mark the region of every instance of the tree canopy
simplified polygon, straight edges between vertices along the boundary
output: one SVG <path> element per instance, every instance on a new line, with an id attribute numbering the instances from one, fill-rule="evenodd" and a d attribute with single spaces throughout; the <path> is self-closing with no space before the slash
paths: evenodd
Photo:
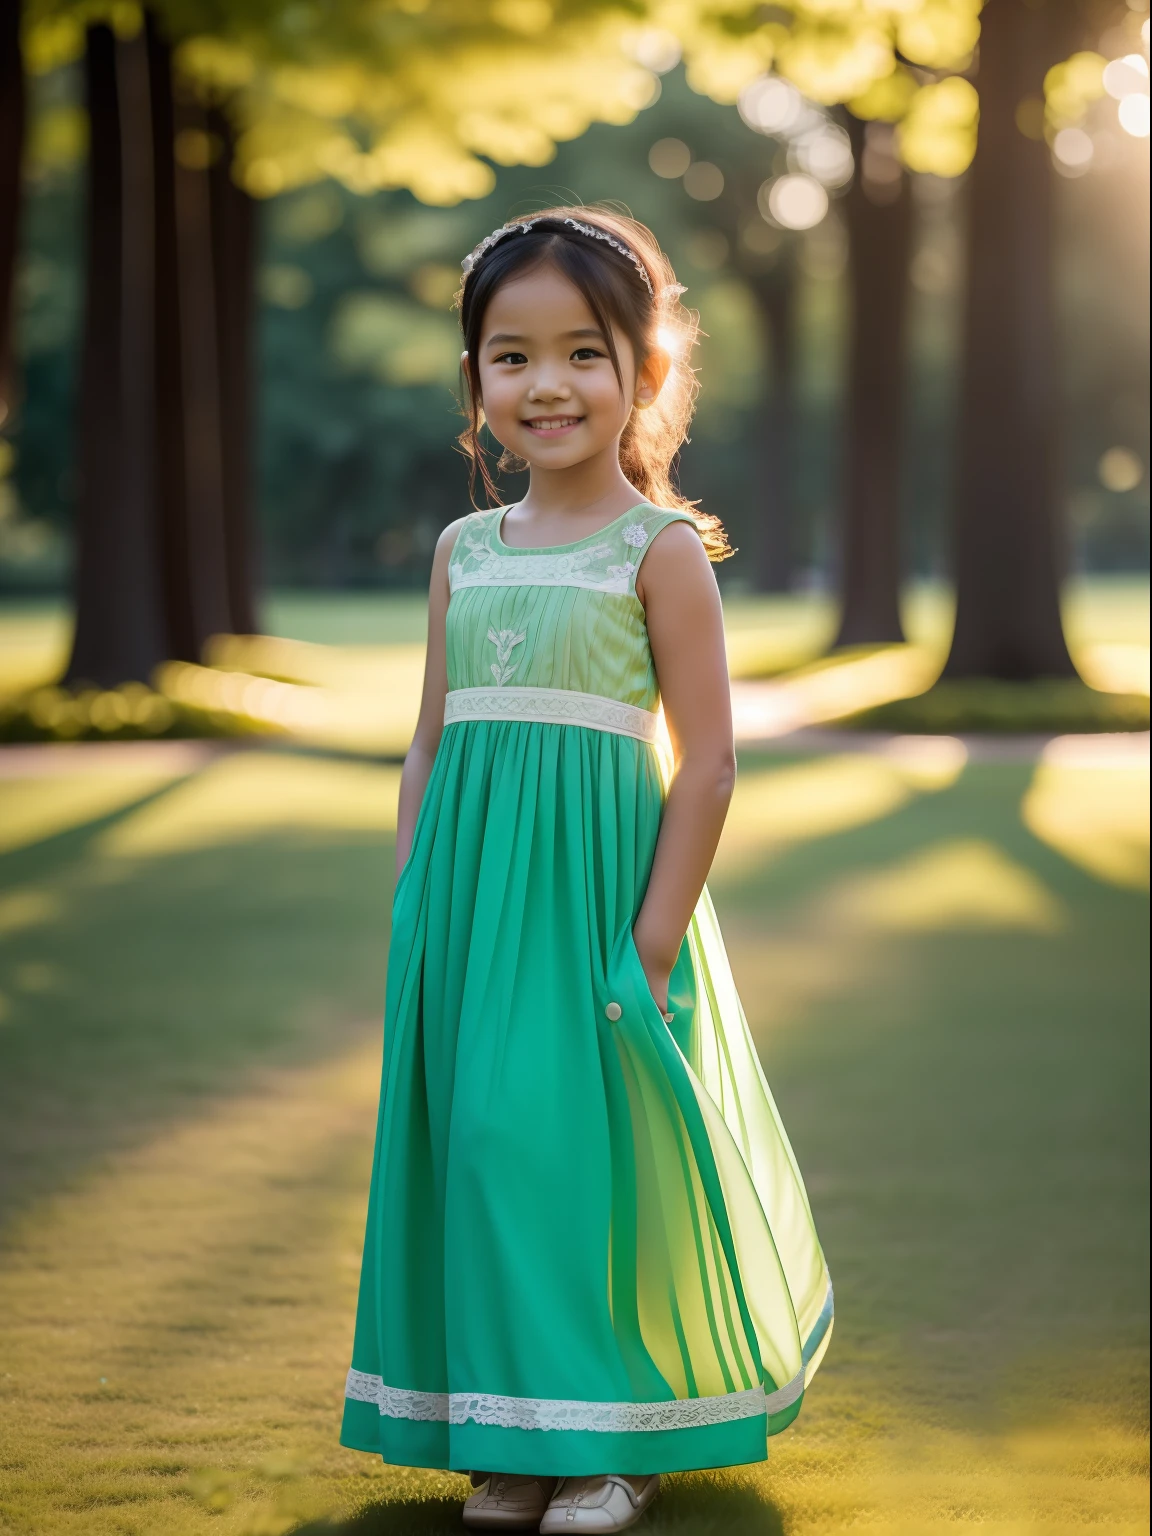
<path id="1" fill-rule="evenodd" d="M 773 70 L 817 104 L 847 106 L 857 118 L 896 124 L 898 153 L 910 169 L 952 177 L 966 170 L 975 149 L 979 94 L 967 76 L 979 38 L 981 0 L 789 0 L 768 10 L 752 0 L 291 0 L 159 0 L 151 6 L 176 46 L 177 66 L 208 100 L 228 102 L 238 127 L 234 173 L 244 189 L 261 198 L 330 177 L 357 194 L 405 187 L 427 204 L 448 206 L 492 191 L 495 165 L 546 165 L 561 142 L 580 136 L 592 122 L 626 123 L 657 97 L 660 75 L 683 57 L 691 88 L 721 103 L 734 103 L 753 82 Z M 25 16 L 25 55 L 32 70 L 44 71 L 80 54 L 86 25 L 107 19 L 122 36 L 140 26 L 141 7 L 132 0 L 30 0 Z M 1102 90 L 1103 58 L 1083 50 L 1054 66 L 1046 83 L 1049 130 L 1075 123 Z M 212 154 L 212 147 L 189 139 L 181 149 L 191 159 Z"/>

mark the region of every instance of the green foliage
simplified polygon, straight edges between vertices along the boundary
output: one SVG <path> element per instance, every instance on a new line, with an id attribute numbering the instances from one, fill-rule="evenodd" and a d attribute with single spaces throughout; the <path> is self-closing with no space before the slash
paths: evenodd
<path id="1" fill-rule="evenodd" d="M 486 194 L 494 185 L 493 165 L 547 165 L 561 142 L 577 137 L 593 122 L 627 123 L 656 97 L 661 74 L 683 54 L 691 87 L 718 102 L 733 103 L 745 87 L 773 67 L 812 100 L 830 105 L 884 96 L 883 117 L 906 117 L 903 145 L 910 164 L 955 176 L 966 167 L 974 147 L 971 116 L 922 105 L 918 92 L 937 83 L 926 73 L 967 70 L 979 37 L 979 0 L 851 0 L 832 8 L 818 0 L 793 0 L 767 11 L 755 0 L 410 0 L 387 8 L 354 0 L 249 0 L 229 6 L 202 0 L 153 0 L 152 8 L 178 47 L 179 68 L 201 94 L 228 103 L 239 127 L 236 175 L 250 191 L 262 197 L 332 176 L 357 193 L 406 187 L 427 203 L 447 205 Z M 125 33 L 139 27 L 141 8 L 134 0 L 32 0 L 26 19 L 26 52 L 33 69 L 48 69 L 78 54 L 85 23 L 104 18 Z M 921 78 L 909 74 L 897 57 L 921 68 Z"/>
<path id="2" fill-rule="evenodd" d="M 205 97 L 227 103 L 237 125 L 236 177 L 252 194 L 264 197 L 332 176 L 357 193 L 407 187 L 426 203 L 449 205 L 485 194 L 495 185 L 492 164 L 546 164 L 559 142 L 579 136 L 592 121 L 627 122 L 654 97 L 656 78 L 624 45 L 635 15 L 617 0 L 421 0 L 383 6 L 358 0 L 245 0 L 238 4 L 199 0 L 154 0 L 150 7 L 177 48 L 178 70 Z M 32 0 L 25 22 L 27 58 L 34 69 L 49 68 L 79 54 L 85 24 L 106 19 L 124 34 L 140 27 L 141 6 L 121 0 Z"/>
<path id="3" fill-rule="evenodd" d="M 864 711 L 843 722 L 847 726 L 912 734 L 1017 733 L 1078 733 L 1149 730 L 1149 700 L 1145 695 L 1102 692 L 1074 679 L 1052 679 L 1018 683 L 988 679 L 960 680 L 944 679 L 923 694 Z"/>
<path id="4" fill-rule="evenodd" d="M 80 322 L 80 249 L 84 237 L 77 161 L 69 154 L 57 155 L 52 148 L 59 123 L 74 123 L 78 114 L 78 78 L 76 70 L 65 68 L 33 82 L 20 230 L 23 246 L 13 298 L 23 400 L 17 396 L 14 416 L 2 424 L 7 434 L 0 437 L 0 587 L 57 588 L 66 578 L 67 533 L 73 489 L 70 463 Z"/>

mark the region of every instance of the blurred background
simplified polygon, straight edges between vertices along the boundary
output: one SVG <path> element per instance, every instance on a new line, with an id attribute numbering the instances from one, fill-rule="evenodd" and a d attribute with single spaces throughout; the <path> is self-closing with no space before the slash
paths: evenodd
<path id="1" fill-rule="evenodd" d="M 721 566 L 741 778 L 711 883 L 753 1031 L 806 1175 L 838 1292 L 837 1338 L 800 1421 L 762 1469 L 674 1481 L 649 1524 L 694 1533 L 1146 1531 L 1146 1179 L 1148 791 L 1148 14 L 1135 0 L 440 0 L 8 1 L 0 7 L 0 1054 L 0 1529 L 24 1532 L 448 1532 L 458 1526 L 459 1479 L 374 1466 L 335 1445 L 375 1111 L 397 780 L 419 701 L 430 558 L 440 529 L 467 509 L 454 300 L 463 255 L 498 224 L 558 201 L 613 202 L 654 227 L 702 319 L 701 408 L 681 460 L 682 489 L 726 522 L 738 555 Z"/>

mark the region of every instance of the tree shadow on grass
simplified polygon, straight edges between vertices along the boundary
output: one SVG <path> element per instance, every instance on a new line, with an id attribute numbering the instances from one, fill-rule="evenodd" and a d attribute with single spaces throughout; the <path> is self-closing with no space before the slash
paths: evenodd
<path id="1" fill-rule="evenodd" d="M 778 1506 L 744 1483 L 737 1482 L 721 1474 L 700 1473 L 666 1478 L 660 1497 L 636 1526 L 638 1533 L 673 1533 L 677 1536 L 786 1536 L 786 1526 Z M 291 1536 L 458 1536 L 462 1529 L 460 1501 L 445 1497 L 394 1500 L 370 1506 L 347 1520 L 311 1522 L 295 1529 Z"/>
<path id="2" fill-rule="evenodd" d="M 698 1473 L 667 1479 L 660 1498 L 639 1528 L 654 1532 L 668 1532 L 683 1536 L 785 1536 L 786 1528 L 782 1514 L 776 1505 L 755 1488 L 725 1473 Z"/>
<path id="3" fill-rule="evenodd" d="M 382 832 L 282 828 L 134 860 L 109 858 L 102 851 L 103 836 L 174 789 L 167 785 L 107 814 L 0 857 L 0 895 L 44 891 L 59 908 L 45 920 L 0 937 L 0 990 L 8 1007 L 0 1037 L 0 1226 L 25 1205 L 54 1191 L 112 1152 L 132 1146 L 220 1095 L 245 1091 L 261 1069 L 330 1057 L 361 1036 L 361 1021 L 377 1019 L 383 994 L 392 837 Z"/>
<path id="4" fill-rule="evenodd" d="M 448 1497 L 395 1499 L 369 1506 L 348 1519 L 335 1521 L 324 1519 L 294 1528 L 290 1536 L 458 1536 L 462 1529 L 460 1500 Z"/>

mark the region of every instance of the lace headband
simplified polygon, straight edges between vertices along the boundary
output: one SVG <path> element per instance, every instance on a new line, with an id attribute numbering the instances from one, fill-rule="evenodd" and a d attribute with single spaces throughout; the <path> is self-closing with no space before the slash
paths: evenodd
<path id="1" fill-rule="evenodd" d="M 581 222 L 571 217 L 565 217 L 562 222 L 586 236 L 605 242 L 625 257 L 636 269 L 651 297 L 655 300 L 655 293 L 651 279 L 646 267 L 633 250 L 604 229 Z M 469 275 L 486 252 L 507 236 L 516 232 L 527 233 L 538 224 L 547 220 L 543 218 L 510 223 L 500 227 L 482 240 L 460 263 L 465 276 Z"/>

